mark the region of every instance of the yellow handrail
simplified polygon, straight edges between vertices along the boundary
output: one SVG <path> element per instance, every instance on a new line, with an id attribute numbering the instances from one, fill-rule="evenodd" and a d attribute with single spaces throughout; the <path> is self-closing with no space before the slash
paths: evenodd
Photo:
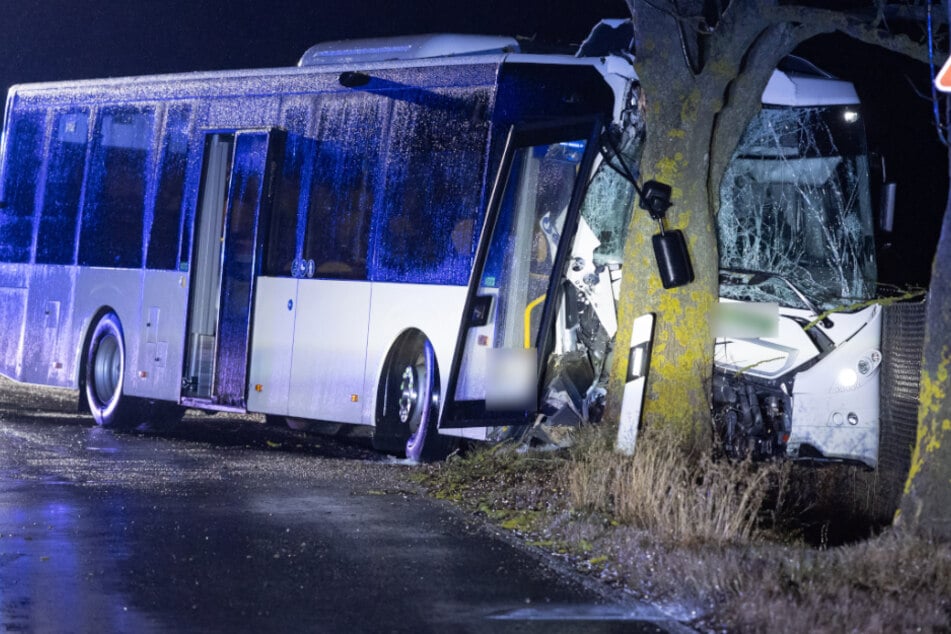
<path id="1" fill-rule="evenodd" d="M 524 347 L 529 350 L 532 346 L 531 337 L 531 314 L 534 308 L 546 300 L 546 294 L 543 294 L 527 305 L 524 314 Z"/>

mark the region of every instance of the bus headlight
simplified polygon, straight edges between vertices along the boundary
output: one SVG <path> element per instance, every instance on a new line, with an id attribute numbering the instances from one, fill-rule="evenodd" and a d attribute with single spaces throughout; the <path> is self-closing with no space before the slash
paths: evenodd
<path id="1" fill-rule="evenodd" d="M 861 381 L 864 384 L 867 380 L 881 364 L 882 360 L 882 355 L 879 350 L 873 349 L 867 351 L 856 360 L 854 367 L 848 367 L 840 369 L 836 375 L 832 391 L 846 391 L 857 387 Z"/>
<path id="2" fill-rule="evenodd" d="M 858 375 L 855 370 L 849 368 L 845 368 L 838 373 L 836 381 L 839 387 L 845 389 L 849 389 L 855 386 L 858 380 Z"/>

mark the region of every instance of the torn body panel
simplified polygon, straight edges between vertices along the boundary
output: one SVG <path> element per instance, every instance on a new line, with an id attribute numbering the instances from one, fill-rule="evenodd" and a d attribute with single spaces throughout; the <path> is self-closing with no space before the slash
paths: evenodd
<path id="1" fill-rule="evenodd" d="M 721 338 L 717 341 L 713 400 L 717 427 L 728 454 L 734 457 L 749 455 L 762 458 L 784 456 L 792 458 L 857 462 L 872 468 L 877 467 L 880 412 L 879 401 L 881 306 L 873 305 L 852 314 L 840 313 L 831 316 L 829 327 L 818 323 L 809 328 L 809 314 L 803 310 L 781 309 L 777 337 L 746 339 Z"/>

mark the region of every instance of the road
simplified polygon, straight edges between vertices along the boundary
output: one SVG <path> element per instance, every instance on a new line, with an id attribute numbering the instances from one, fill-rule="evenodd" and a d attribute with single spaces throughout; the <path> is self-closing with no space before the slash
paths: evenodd
<path id="1" fill-rule="evenodd" d="M 421 494 L 405 477 L 410 467 L 377 454 L 359 443 L 269 428 L 248 417 L 190 415 L 185 423 L 166 433 L 116 433 L 89 425 L 88 418 L 71 412 L 69 394 L 20 386 L 0 381 L 0 629 L 9 632 L 619 632 L 682 631 L 649 606 L 610 604 L 586 585 L 549 567 L 540 557 L 501 539 L 479 522 Z"/>

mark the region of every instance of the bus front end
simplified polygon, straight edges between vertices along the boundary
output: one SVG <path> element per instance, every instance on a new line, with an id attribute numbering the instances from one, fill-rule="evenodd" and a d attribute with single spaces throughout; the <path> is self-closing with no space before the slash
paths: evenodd
<path id="1" fill-rule="evenodd" d="M 879 451 L 882 307 L 875 302 L 877 279 L 868 158 L 860 109 L 850 83 L 778 71 L 773 78 L 799 88 L 798 103 L 769 104 L 770 87 L 764 95 L 764 108 L 750 124 L 722 181 L 718 226 L 721 273 L 713 395 L 716 427 L 728 455 L 853 462 L 875 469 Z"/>

